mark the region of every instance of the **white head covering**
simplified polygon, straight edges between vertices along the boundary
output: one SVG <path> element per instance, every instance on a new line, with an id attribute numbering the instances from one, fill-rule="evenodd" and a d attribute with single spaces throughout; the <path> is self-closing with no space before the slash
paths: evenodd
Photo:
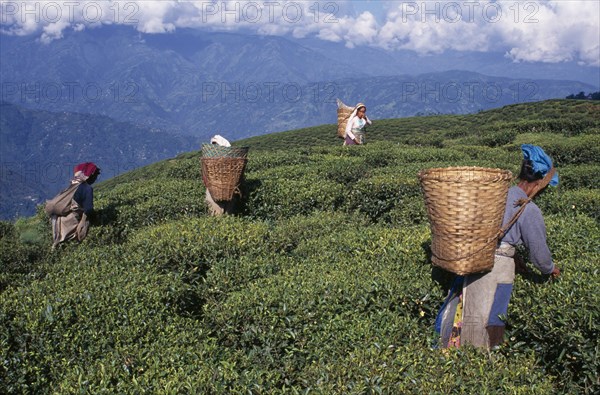
<path id="1" fill-rule="evenodd" d="M 353 111 L 348 118 L 345 131 L 347 136 L 351 131 L 353 126 L 354 120 L 354 118 L 358 116 L 357 115 L 358 110 L 362 107 L 366 107 L 363 103 L 359 103 L 354 107 Z"/>
<path id="2" fill-rule="evenodd" d="M 230 142 L 226 139 L 219 135 L 215 135 L 210 139 L 211 144 L 217 144 L 221 146 L 230 147 L 232 147 L 231 146 Z"/>

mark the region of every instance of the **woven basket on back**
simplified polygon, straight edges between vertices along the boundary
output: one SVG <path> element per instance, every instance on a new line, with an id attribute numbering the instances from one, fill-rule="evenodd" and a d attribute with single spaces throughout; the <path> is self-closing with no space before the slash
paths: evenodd
<path id="1" fill-rule="evenodd" d="M 337 136 L 341 138 L 345 138 L 345 130 L 348 120 L 354 109 L 353 107 L 350 107 L 343 103 L 341 100 L 337 99 L 337 103 L 338 107 L 337 112 L 338 125 L 337 132 Z"/>
<path id="2" fill-rule="evenodd" d="M 444 269 L 460 275 L 489 271 L 493 268 L 495 251 L 500 234 L 508 190 L 512 177 L 512 172 L 504 170 L 474 167 L 452 167 L 422 170 L 418 176 L 425 199 L 432 235 L 432 263 Z"/>
<path id="3" fill-rule="evenodd" d="M 241 183 L 247 160 L 248 147 L 225 147 L 217 145 L 204 144 L 202 148 L 201 164 L 202 166 L 202 175 L 204 182 L 212 197 L 216 201 L 228 201 L 232 200 L 234 193 L 239 192 L 238 188 Z"/>
<path id="4" fill-rule="evenodd" d="M 201 152 L 202 158 L 212 157 L 223 157 L 242 158 L 246 158 L 250 147 L 230 147 L 222 146 L 215 144 L 203 144 Z"/>

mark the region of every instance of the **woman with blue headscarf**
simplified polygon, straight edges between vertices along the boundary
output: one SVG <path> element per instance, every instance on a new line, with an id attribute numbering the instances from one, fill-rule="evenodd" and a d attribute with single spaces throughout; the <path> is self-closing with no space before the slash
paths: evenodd
<path id="1" fill-rule="evenodd" d="M 491 348 L 503 342 L 505 323 L 503 318 L 506 314 L 512 290 L 515 272 L 515 246 L 523 245 L 528 249 L 531 262 L 543 273 L 557 277 L 561 272 L 553 262 L 546 240 L 546 229 L 541 210 L 530 200 L 548 185 L 554 186 L 558 185 L 558 177 L 553 166 L 551 158 L 538 146 L 526 144 L 522 146 L 523 159 L 518 184 L 509 189 L 502 226 L 506 230 L 496 250 L 494 266 L 491 272 L 457 277 L 453 286 L 436 320 L 436 328 L 441 335 L 442 347 L 456 347 L 462 344 L 469 344 L 483 348 Z M 514 215 L 520 211 L 519 216 Z"/>

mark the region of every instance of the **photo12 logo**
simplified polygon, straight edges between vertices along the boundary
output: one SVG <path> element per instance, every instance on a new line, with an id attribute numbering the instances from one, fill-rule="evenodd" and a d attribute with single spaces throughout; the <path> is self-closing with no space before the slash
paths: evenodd
<path id="1" fill-rule="evenodd" d="M 315 1 L 313 2 L 303 1 L 299 2 L 291 1 L 272 1 L 264 2 L 248 1 L 220 2 L 217 1 L 213 2 L 192 2 L 195 6 L 201 10 L 202 22 L 207 23 L 220 20 L 223 23 L 248 23 L 252 24 L 267 23 L 274 23 L 281 20 L 290 24 L 302 22 L 327 23 L 338 23 L 339 5 L 335 2 L 330 1 L 322 2 Z"/>
<path id="2" fill-rule="evenodd" d="M 336 103 L 336 95 L 339 91 L 338 87 L 334 82 L 315 83 L 304 85 L 298 83 L 290 82 L 285 83 L 279 82 L 250 82 L 246 83 L 236 82 L 202 82 L 201 99 L 203 103 L 218 101 L 222 103 L 255 103 L 259 102 L 270 103 L 281 102 L 296 103 L 302 101 L 308 101 L 314 103 Z"/>
<path id="3" fill-rule="evenodd" d="M 23 183 L 58 182 L 63 181 L 68 182 L 73 175 L 73 169 L 75 165 L 68 163 L 27 161 L 19 162 L 3 162 L 0 163 L 0 180 L 4 183 Z"/>
<path id="4" fill-rule="evenodd" d="M 261 2 L 253 1 L 187 1 L 156 1 L 157 4 L 166 3 L 187 9 L 196 18 L 203 23 L 237 23 L 260 24 L 282 21 L 292 24 L 301 22 L 306 23 L 337 23 L 340 9 L 339 5 L 333 1 L 265 1 Z M 94 23 L 109 22 L 127 24 L 137 24 L 143 16 L 144 9 L 140 9 L 140 2 L 130 1 L 4 1 L 0 3 L 1 10 L 0 23 L 5 24 L 16 22 L 21 24 L 36 23 L 56 23 L 60 21 L 71 23 Z"/>
<path id="5" fill-rule="evenodd" d="M 87 23 L 91 24 L 105 22 L 128 24 L 135 24 L 139 22 L 138 18 L 140 11 L 139 6 L 136 2 L 102 1 L 1 1 L 0 6 L 0 24 L 19 23 L 25 25 L 29 23 L 55 23 L 59 22 L 78 23 Z"/>
<path id="6" fill-rule="evenodd" d="M 90 103 L 96 103 L 102 101 L 111 101 L 121 103 L 135 103 L 137 99 L 136 97 L 139 91 L 139 85 L 132 81 L 124 81 L 126 82 L 113 83 L 106 85 L 93 82 L 18 82 L 3 82 L 0 86 L 2 100 L 15 103 L 49 103 L 53 104 L 58 103 L 73 103 L 79 101 L 84 101 Z"/>
<path id="7" fill-rule="evenodd" d="M 440 102 L 455 103 L 473 103 L 480 102 L 495 103 L 509 100 L 516 103 L 536 100 L 539 90 L 539 86 L 534 81 L 525 81 L 513 83 L 507 86 L 494 82 L 467 81 L 465 82 L 449 82 L 445 83 L 435 82 L 403 82 L 400 90 L 401 102 L 442 103 Z"/>
<path id="8" fill-rule="evenodd" d="M 30 184 L 44 182 L 49 183 L 60 182 L 67 183 L 73 176 L 73 170 L 78 163 L 40 161 L 4 161 L 0 163 L 0 182 L 9 184 L 17 182 Z M 134 169 L 138 167 L 134 161 L 131 162 L 113 163 L 109 166 L 98 165 L 102 168 L 102 179 L 106 179 L 111 178 L 123 173 Z"/>
<path id="9" fill-rule="evenodd" d="M 416 2 L 410 1 L 408 2 L 400 2 L 399 10 L 402 23 L 406 23 L 410 21 L 454 23 L 462 22 L 473 23 L 479 21 L 483 21 L 489 23 L 497 23 L 503 18 L 509 18 L 515 23 L 536 23 L 540 21 L 537 18 L 540 8 L 539 2 L 529 1 L 524 2 L 514 1 L 465 1 L 461 2 L 451 1 L 424 1 Z"/>

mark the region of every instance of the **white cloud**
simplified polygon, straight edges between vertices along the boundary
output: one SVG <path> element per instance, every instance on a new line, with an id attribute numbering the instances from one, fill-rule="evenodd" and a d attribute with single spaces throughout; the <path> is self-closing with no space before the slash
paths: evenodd
<path id="1" fill-rule="evenodd" d="M 369 12 L 363 12 L 351 23 L 352 25 L 345 36 L 347 42 L 351 43 L 354 45 L 365 45 L 372 44 L 378 35 L 378 26 L 374 16 Z"/>
<path id="2" fill-rule="evenodd" d="M 56 39 L 59 39 L 63 37 L 63 30 L 69 26 L 69 23 L 65 21 L 57 21 L 59 22 L 49 24 L 43 27 L 43 31 L 41 36 L 40 41 L 44 43 L 48 43 Z"/>
<path id="3" fill-rule="evenodd" d="M 388 11 L 387 19 L 380 31 L 377 44 L 385 48 L 411 49 L 420 53 L 439 52 L 449 49 L 479 51 L 504 51 L 516 61 L 556 62 L 578 60 L 591 65 L 600 66 L 600 1 L 562 1 L 550 0 L 536 1 L 512 0 L 496 2 L 489 1 L 471 2 L 440 1 L 435 3 L 400 2 Z"/>
<path id="4" fill-rule="evenodd" d="M 189 0 L 130 0 L 121 2 L 97 0 L 12 1 L 0 0 L 0 28 L 2 33 L 20 35 L 38 34 L 44 43 L 61 38 L 68 27 L 80 32 L 84 26 L 97 26 L 103 24 L 128 24 L 145 33 L 169 33 L 178 28 L 191 28 L 228 31 L 244 29 L 267 35 L 282 35 L 291 34 L 297 37 L 314 36 L 324 40 L 342 42 L 349 47 L 370 45 L 389 49 L 409 49 L 422 53 L 439 53 L 447 50 L 468 51 L 502 51 L 516 61 L 559 62 L 573 60 L 586 64 L 600 66 L 600 2 L 596 0 L 565 1 L 561 0 L 439 1 L 387 1 L 383 4 L 362 3 L 360 15 L 355 12 L 351 1 L 301 1 Z M 364 11 L 370 7 L 377 7 L 379 12 Z M 374 15 L 385 15 L 379 21 Z"/>
<path id="5" fill-rule="evenodd" d="M 581 61 L 591 65 L 600 66 L 600 2 L 594 1 L 555 1 L 551 2 L 540 3 L 533 18 L 526 23 L 503 23 L 498 25 L 496 32 L 509 49 L 507 54 L 517 61 L 533 61 L 556 62 L 571 60 Z"/>
<path id="6" fill-rule="evenodd" d="M 130 7 L 128 11 L 129 18 L 137 24 L 138 31 L 145 33 L 167 33 L 175 31 L 176 25 L 171 20 L 176 16 L 179 11 L 177 3 L 173 1 L 136 1 L 134 7 Z M 123 11 L 118 13 L 113 13 L 111 17 L 124 21 Z M 119 3 L 115 3 L 114 9 L 117 10 L 122 7 Z"/>

